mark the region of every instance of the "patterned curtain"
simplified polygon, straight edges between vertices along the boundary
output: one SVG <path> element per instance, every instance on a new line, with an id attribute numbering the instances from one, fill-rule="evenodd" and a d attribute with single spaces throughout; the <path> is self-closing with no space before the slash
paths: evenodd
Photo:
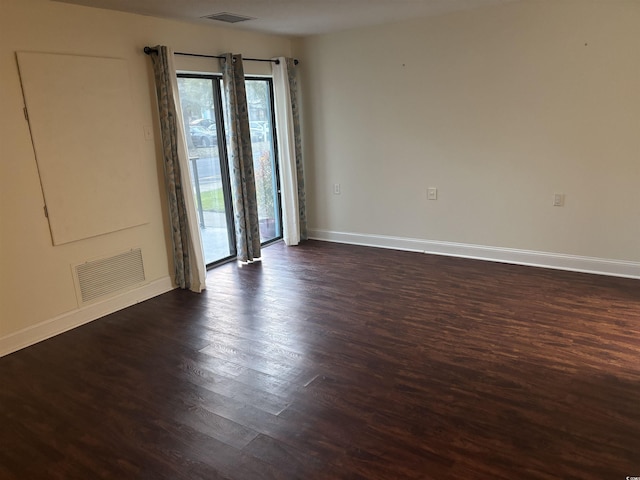
<path id="1" fill-rule="evenodd" d="M 286 245 L 296 245 L 307 238 L 306 205 L 300 129 L 298 95 L 297 72 L 294 59 L 290 58 L 280 57 L 273 67 L 275 107 L 279 152 L 279 165 L 281 180 L 281 196 L 283 216 L 283 237 Z"/>
<path id="2" fill-rule="evenodd" d="M 178 97 L 178 89 L 172 51 L 164 46 L 157 46 L 151 54 L 156 87 L 161 129 L 163 162 L 168 203 L 175 272 L 174 277 L 175 282 L 180 288 L 200 292 L 205 289 L 206 269 L 190 181 L 188 161 L 182 118 Z"/>
<path id="3" fill-rule="evenodd" d="M 229 160 L 235 227 L 237 254 L 238 260 L 245 262 L 250 262 L 260 257 L 261 253 L 257 201 L 252 151 L 242 56 L 227 53 L 221 61 L 223 80 L 227 137 L 227 149 Z"/>

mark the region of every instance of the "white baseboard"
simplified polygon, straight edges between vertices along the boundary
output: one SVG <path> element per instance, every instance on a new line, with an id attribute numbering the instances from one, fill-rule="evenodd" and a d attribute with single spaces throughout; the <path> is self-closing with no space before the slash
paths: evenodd
<path id="1" fill-rule="evenodd" d="M 309 230 L 308 235 L 311 239 L 333 242 L 392 249 L 467 258 L 554 269 L 638 279 L 640 279 L 640 262 L 625 261 L 534 251 L 447 242 L 388 236 L 339 232 L 323 230 Z"/>
<path id="2" fill-rule="evenodd" d="M 113 297 L 74 310 L 0 338 L 0 357 L 4 356 L 82 325 L 117 311 L 167 292 L 175 288 L 169 276 L 160 279 Z"/>

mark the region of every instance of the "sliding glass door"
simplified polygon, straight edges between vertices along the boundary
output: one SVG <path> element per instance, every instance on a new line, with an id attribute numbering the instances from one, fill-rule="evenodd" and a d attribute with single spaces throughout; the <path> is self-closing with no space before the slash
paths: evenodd
<path id="1" fill-rule="evenodd" d="M 272 83 L 270 79 L 252 79 L 246 79 L 247 100 L 251 135 L 254 168 L 256 183 L 257 199 L 261 241 L 268 242 L 281 237 L 281 215 L 279 189 L 279 178 L 277 169 L 273 107 Z"/>
<path id="2" fill-rule="evenodd" d="M 208 266 L 236 256 L 232 205 L 225 137 L 225 130 L 221 92 L 221 80 L 218 76 L 182 74 L 177 76 L 189 155 L 192 184 L 199 220 L 204 249 L 205 261 Z M 266 243 L 282 237 L 278 178 L 273 111 L 272 87 L 269 79 L 247 79 L 247 91 L 260 226 L 261 243 Z"/>
<path id="3" fill-rule="evenodd" d="M 236 255 L 233 233 L 233 219 L 229 191 L 229 178 L 225 152 L 224 131 L 220 105 L 220 93 L 217 82 L 210 77 L 198 76 L 185 76 L 179 75 L 178 80 L 179 92 L 184 121 L 191 171 L 191 176 L 204 250 L 205 262 L 209 265 Z"/>

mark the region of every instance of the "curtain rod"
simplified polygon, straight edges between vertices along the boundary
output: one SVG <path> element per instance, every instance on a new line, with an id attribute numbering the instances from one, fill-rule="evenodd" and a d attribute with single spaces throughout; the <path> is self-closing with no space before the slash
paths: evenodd
<path id="1" fill-rule="evenodd" d="M 175 55 L 189 56 L 207 58 L 211 58 L 224 59 L 224 56 L 209 55 L 189 53 L 179 52 L 174 52 Z M 266 59 L 244 58 L 243 56 L 243 60 L 250 61 L 264 62 L 268 62 L 278 64 L 280 63 L 278 59 Z M 145 46 L 143 52 L 148 55 L 152 53 L 157 53 L 157 49 Z M 299 61 L 296 59 L 294 59 L 294 64 L 298 65 Z"/>

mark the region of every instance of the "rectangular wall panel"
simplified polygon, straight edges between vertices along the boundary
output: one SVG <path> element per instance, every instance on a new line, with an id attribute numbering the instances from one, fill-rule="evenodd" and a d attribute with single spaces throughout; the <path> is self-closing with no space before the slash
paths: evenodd
<path id="1" fill-rule="evenodd" d="M 17 54 L 21 79 L 38 169 L 47 208 L 53 244 L 58 245 L 119 230 L 149 222 L 145 206 L 137 201 L 142 182 L 142 167 L 139 153 L 141 133 L 140 126 L 134 120 L 129 74 L 126 62 L 121 59 L 44 53 L 21 52 Z"/>

